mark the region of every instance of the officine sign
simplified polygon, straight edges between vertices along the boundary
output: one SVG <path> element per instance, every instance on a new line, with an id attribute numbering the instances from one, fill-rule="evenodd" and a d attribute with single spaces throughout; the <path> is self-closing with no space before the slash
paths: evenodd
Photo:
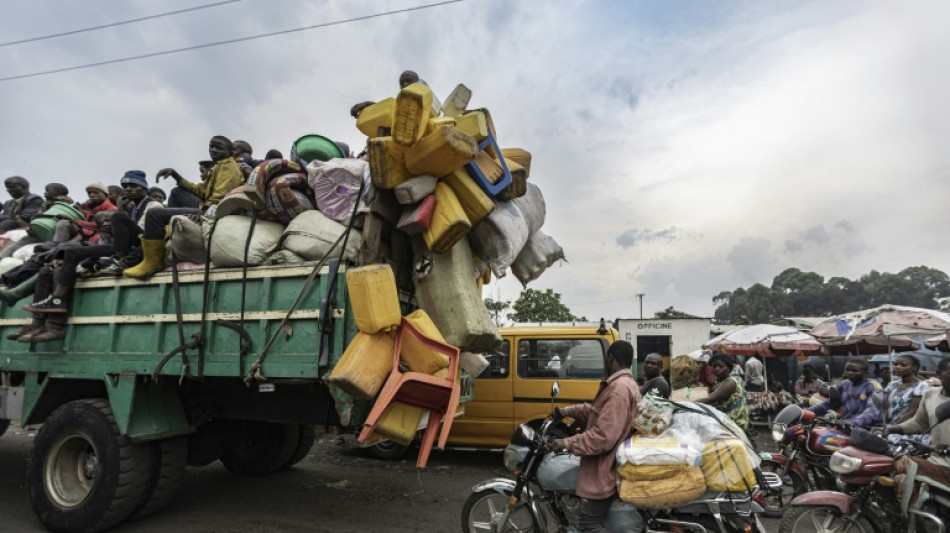
<path id="1" fill-rule="evenodd" d="M 641 322 L 636 324 L 636 330 L 672 330 L 673 326 L 672 322 Z"/>

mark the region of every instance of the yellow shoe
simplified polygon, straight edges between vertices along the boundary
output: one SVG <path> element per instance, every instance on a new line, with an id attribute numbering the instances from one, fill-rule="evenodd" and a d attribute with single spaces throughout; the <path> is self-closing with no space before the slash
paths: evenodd
<path id="1" fill-rule="evenodd" d="M 127 269 L 123 271 L 123 275 L 127 277 L 139 279 L 147 278 L 156 272 L 161 271 L 164 267 L 165 243 L 164 239 L 151 240 L 142 238 L 142 242 L 143 258 L 142 262 L 135 266 Z"/>

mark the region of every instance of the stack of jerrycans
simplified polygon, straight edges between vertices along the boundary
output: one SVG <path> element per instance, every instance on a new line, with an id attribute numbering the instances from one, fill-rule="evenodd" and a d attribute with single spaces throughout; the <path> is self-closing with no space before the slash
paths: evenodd
<path id="1" fill-rule="evenodd" d="M 359 333 L 351 342 L 331 374 L 329 382 L 358 398 L 372 399 L 378 394 L 392 370 L 395 331 L 402 319 L 400 311 L 394 275 L 389 265 L 370 265 L 347 270 L 346 281 L 354 317 Z M 424 409 L 394 401 L 387 409 L 376 428 L 374 437 L 388 439 L 404 444 L 411 442 L 417 430 L 425 426 Z M 410 337 L 405 337 L 398 359 L 412 371 L 435 375 L 444 374 L 449 362 L 447 356 L 429 350 Z M 424 311 L 418 310 L 405 318 L 428 337 L 445 342 L 441 334 Z"/>

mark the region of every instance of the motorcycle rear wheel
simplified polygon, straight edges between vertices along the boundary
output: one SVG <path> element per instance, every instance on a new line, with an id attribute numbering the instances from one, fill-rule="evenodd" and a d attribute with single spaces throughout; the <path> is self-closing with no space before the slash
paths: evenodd
<path id="1" fill-rule="evenodd" d="M 503 494 L 490 489 L 471 494 L 463 505 L 461 519 L 462 533 L 478 533 L 494 531 L 495 524 L 500 520 L 504 513 L 511 495 L 511 491 L 506 489 Z M 522 502 L 512 510 L 509 515 L 507 525 L 498 533 L 541 533 L 540 525 L 531 510 Z"/>
<path id="2" fill-rule="evenodd" d="M 846 521 L 839 508 L 832 506 L 794 506 L 787 509 L 780 524 L 779 533 L 874 533 L 878 531 L 867 518 L 859 515 L 854 521 Z"/>

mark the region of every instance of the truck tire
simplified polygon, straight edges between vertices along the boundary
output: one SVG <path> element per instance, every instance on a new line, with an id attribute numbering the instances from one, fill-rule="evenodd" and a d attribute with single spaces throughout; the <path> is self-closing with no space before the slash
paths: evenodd
<path id="1" fill-rule="evenodd" d="M 146 490 L 138 507 L 130 517 L 130 521 L 151 515 L 165 507 L 177 496 L 184 478 L 188 457 L 187 438 L 179 437 L 151 442 L 152 463 Z"/>
<path id="2" fill-rule="evenodd" d="M 0 419 L 0 436 L 3 436 L 9 427 L 10 423 L 10 420 L 4 419 Z"/>
<path id="3" fill-rule="evenodd" d="M 27 479 L 32 507 L 39 520 L 50 530 L 62 532 L 95 532 L 110 528 L 125 520 L 133 512 L 145 493 L 151 461 L 151 451 L 148 444 L 135 444 L 126 436 L 119 434 L 108 400 L 102 399 L 76 400 L 65 404 L 51 413 L 36 436 L 28 465 Z"/>
<path id="4" fill-rule="evenodd" d="M 389 460 L 396 460 L 405 456 L 409 449 L 409 446 L 401 444 L 388 440 L 383 440 L 375 444 L 366 448 L 368 454 L 378 459 Z"/>
<path id="5" fill-rule="evenodd" d="M 295 424 L 282 424 L 262 422 L 244 422 L 238 429 L 238 439 L 221 457 L 221 461 L 228 470 L 235 474 L 254 477 L 267 475 L 277 471 L 286 466 L 297 450 L 300 438 L 300 427 Z"/>
<path id="6" fill-rule="evenodd" d="M 296 449 L 284 467 L 292 467 L 301 461 L 306 457 L 313 445 L 316 439 L 316 430 L 314 425 L 307 424 L 299 425 L 299 437 Z"/>

